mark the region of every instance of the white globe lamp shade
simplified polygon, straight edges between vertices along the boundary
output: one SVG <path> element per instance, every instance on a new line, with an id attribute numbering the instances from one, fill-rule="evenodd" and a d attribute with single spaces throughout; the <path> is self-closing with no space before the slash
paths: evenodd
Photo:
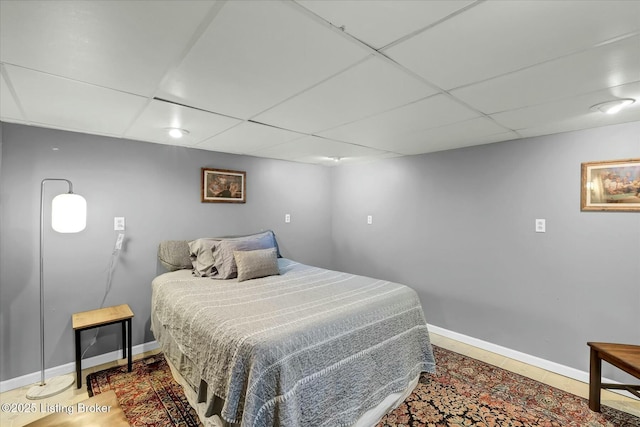
<path id="1" fill-rule="evenodd" d="M 65 193 L 55 197 L 52 202 L 52 228 L 59 233 L 74 233 L 82 231 L 86 228 L 86 222 L 87 204 L 85 198 L 79 195 L 72 193 Z"/>

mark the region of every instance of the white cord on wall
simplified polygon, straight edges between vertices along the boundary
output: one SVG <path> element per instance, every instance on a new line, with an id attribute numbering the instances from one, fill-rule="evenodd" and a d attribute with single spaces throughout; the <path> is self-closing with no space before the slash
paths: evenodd
<path id="1" fill-rule="evenodd" d="M 113 274 L 115 270 L 124 239 L 124 233 L 119 233 L 113 250 L 107 266 L 107 276 L 106 281 L 105 292 L 102 300 L 99 308 L 103 308 L 108 295 L 112 287 L 112 282 Z M 81 359 L 83 359 L 85 354 L 97 341 L 97 337 L 101 327 L 97 327 L 94 335 L 86 349 L 82 352 Z"/>

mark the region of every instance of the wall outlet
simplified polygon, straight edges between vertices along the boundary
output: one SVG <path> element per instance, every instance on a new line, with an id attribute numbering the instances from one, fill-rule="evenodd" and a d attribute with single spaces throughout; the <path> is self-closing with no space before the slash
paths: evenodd
<path id="1" fill-rule="evenodd" d="M 367 218 L 367 223 L 368 225 L 372 225 L 373 221 L 373 219 L 372 215 L 368 215 Z"/>
<path id="2" fill-rule="evenodd" d="M 114 217 L 114 230 L 117 231 L 124 231 L 125 229 L 125 218 L 123 217 Z"/>
<path id="3" fill-rule="evenodd" d="M 546 220 L 544 219 L 536 219 L 535 222 L 535 231 L 538 233 L 545 233 L 546 231 Z"/>
<path id="4" fill-rule="evenodd" d="M 291 221 L 291 215 L 289 214 L 285 214 L 285 223 L 290 223 Z"/>

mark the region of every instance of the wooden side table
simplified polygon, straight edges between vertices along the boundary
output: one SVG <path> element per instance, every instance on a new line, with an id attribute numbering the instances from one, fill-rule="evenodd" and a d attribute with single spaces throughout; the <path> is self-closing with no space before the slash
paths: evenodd
<path id="1" fill-rule="evenodd" d="M 82 383 L 81 374 L 81 332 L 93 328 L 119 323 L 122 325 L 122 346 L 123 358 L 128 358 L 128 371 L 131 372 L 132 368 L 132 349 L 131 326 L 131 320 L 134 316 L 134 314 L 126 303 L 118 306 L 107 307 L 99 309 L 76 313 L 72 315 L 72 326 L 75 332 L 76 367 L 77 383 L 77 388 L 80 388 Z"/>
<path id="2" fill-rule="evenodd" d="M 590 371 L 589 394 L 589 406 L 592 411 L 600 412 L 600 407 L 601 389 L 623 389 L 640 398 L 640 385 L 601 383 L 601 362 L 603 360 L 637 378 L 640 378 L 640 346 L 623 344 L 594 342 L 587 342 L 590 347 Z"/>

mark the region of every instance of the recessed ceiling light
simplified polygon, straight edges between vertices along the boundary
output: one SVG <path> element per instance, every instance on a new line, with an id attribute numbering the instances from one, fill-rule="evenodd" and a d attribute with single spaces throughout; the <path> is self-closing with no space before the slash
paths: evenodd
<path id="1" fill-rule="evenodd" d="M 181 138 L 190 133 L 187 130 L 178 128 L 167 128 L 165 129 L 169 132 L 168 133 L 172 138 L 177 139 Z"/>
<path id="2" fill-rule="evenodd" d="M 624 99 L 619 99 L 603 102 L 592 106 L 591 109 L 595 111 L 599 111 L 608 114 L 614 114 L 618 112 L 624 108 L 634 103 L 636 99 L 628 98 L 622 98 Z"/>

